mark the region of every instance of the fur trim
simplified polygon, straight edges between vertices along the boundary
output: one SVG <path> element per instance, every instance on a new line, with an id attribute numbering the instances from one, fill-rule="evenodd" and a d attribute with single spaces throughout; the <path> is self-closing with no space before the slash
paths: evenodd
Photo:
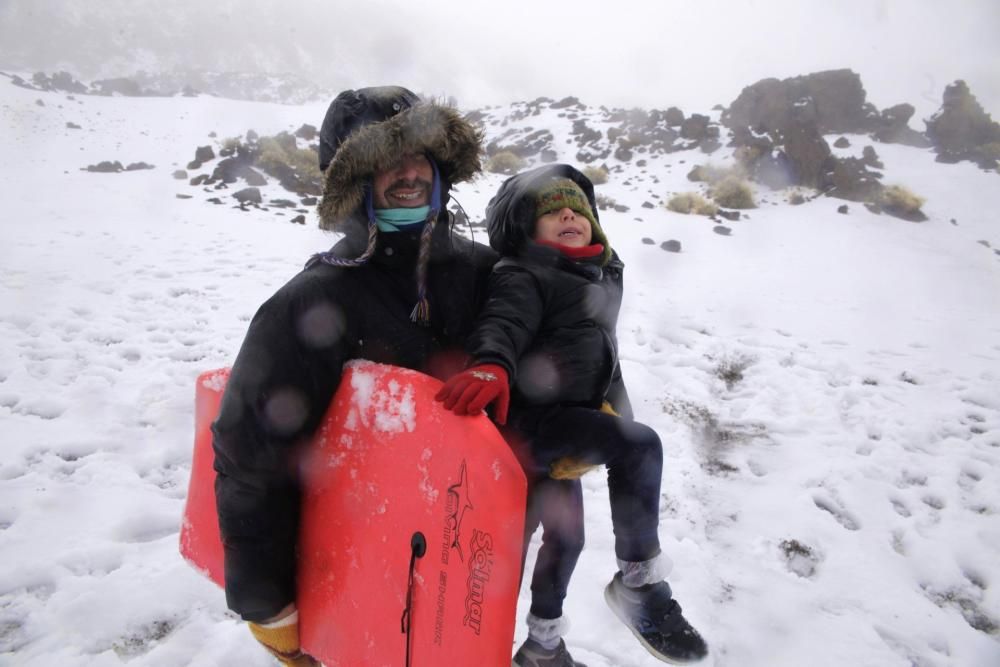
<path id="1" fill-rule="evenodd" d="M 433 103 L 421 103 L 383 121 L 363 126 L 342 143 L 326 171 L 323 197 L 318 208 L 321 229 L 342 231 L 343 226 L 363 201 L 365 187 L 375 172 L 393 166 L 404 153 L 428 152 L 438 164 L 445 186 L 470 179 L 481 170 L 480 156 L 482 141 L 482 132 L 461 116 L 456 109 Z"/>

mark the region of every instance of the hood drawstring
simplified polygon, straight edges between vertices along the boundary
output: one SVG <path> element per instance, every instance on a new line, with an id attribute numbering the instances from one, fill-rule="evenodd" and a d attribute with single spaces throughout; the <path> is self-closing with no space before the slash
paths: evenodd
<path id="1" fill-rule="evenodd" d="M 424 227 L 421 234 L 416 272 L 417 290 L 418 300 L 409 318 L 415 323 L 426 326 L 430 324 L 430 306 L 427 291 L 427 273 L 431 250 L 433 234 L 441 207 L 441 188 L 439 172 L 435 161 L 429 156 L 427 156 L 433 171 L 433 183 L 430 201 L 430 210 Z"/>
<path id="2" fill-rule="evenodd" d="M 371 188 L 366 185 L 365 196 L 366 208 L 369 212 L 368 219 L 368 238 L 366 248 L 362 254 L 352 259 L 340 257 L 334 254 L 332 249 L 312 255 L 305 265 L 306 270 L 319 262 L 341 267 L 357 267 L 366 263 L 375 253 L 378 229 L 372 208 L 372 199 Z"/>

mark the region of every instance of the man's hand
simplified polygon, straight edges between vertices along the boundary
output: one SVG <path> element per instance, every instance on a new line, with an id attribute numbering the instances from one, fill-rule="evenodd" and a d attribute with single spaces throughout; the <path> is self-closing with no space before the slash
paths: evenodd
<path id="1" fill-rule="evenodd" d="M 451 410 L 459 415 L 472 415 L 477 414 L 490 404 L 496 402 L 494 417 L 497 423 L 502 424 L 506 423 L 510 394 L 508 374 L 501 366 L 490 364 L 484 364 L 467 369 L 448 380 L 435 396 L 435 400 L 443 402 L 445 408 Z"/>

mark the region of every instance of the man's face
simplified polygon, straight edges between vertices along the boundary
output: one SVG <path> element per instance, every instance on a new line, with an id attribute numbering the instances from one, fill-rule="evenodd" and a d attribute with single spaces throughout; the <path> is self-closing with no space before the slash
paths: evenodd
<path id="1" fill-rule="evenodd" d="M 376 209 L 421 207 L 429 204 L 433 179 L 433 169 L 427 157 L 421 154 L 407 154 L 402 157 L 399 162 L 387 169 L 376 173 L 373 178 L 373 202 Z"/>

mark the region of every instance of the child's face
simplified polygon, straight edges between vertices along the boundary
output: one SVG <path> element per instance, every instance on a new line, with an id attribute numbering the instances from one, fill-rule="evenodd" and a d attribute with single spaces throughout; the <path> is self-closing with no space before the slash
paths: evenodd
<path id="1" fill-rule="evenodd" d="M 536 220 L 534 241 L 542 241 L 572 247 L 584 247 L 591 244 L 592 230 L 590 221 L 586 217 L 567 207 L 541 216 Z"/>

